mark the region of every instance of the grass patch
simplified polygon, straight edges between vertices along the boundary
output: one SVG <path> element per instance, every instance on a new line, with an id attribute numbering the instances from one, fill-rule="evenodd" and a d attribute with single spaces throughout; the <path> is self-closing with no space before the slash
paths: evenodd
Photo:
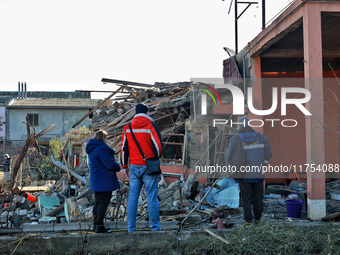
<path id="1" fill-rule="evenodd" d="M 230 232 L 216 232 L 231 243 L 227 245 L 211 236 L 200 240 L 192 240 L 192 244 L 185 248 L 185 254 L 340 254 L 340 226 L 333 224 L 329 224 L 322 226 L 313 227 L 305 226 L 280 226 L 274 225 L 260 224 L 256 226 L 252 225 L 236 228 Z"/>

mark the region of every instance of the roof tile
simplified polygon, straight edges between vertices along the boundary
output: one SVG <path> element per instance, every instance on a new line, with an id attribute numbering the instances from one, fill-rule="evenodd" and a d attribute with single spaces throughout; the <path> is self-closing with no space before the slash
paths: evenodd
<path id="1" fill-rule="evenodd" d="M 41 98 L 26 98 L 28 99 L 15 100 L 11 101 L 8 106 L 8 107 L 13 108 L 32 107 L 37 108 L 35 107 L 42 108 L 47 107 L 51 108 L 56 108 L 60 107 L 67 108 L 92 108 L 96 106 L 100 103 L 101 99 L 90 99 L 82 98 L 76 99 L 78 98 L 67 99 L 49 98 L 45 99 Z"/>

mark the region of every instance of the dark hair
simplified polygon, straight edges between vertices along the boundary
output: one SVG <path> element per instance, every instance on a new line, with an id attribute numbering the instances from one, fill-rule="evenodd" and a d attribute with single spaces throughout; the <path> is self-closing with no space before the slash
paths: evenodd
<path id="1" fill-rule="evenodd" d="M 108 135 L 109 134 L 105 131 L 103 130 L 99 130 L 95 133 L 94 138 L 100 140 L 104 141 L 107 137 Z"/>

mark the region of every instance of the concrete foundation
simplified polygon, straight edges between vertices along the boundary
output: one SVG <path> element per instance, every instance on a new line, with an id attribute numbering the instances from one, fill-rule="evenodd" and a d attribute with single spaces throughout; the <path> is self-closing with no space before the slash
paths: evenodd
<path id="1" fill-rule="evenodd" d="M 194 251 L 202 251 L 206 254 L 209 243 L 212 248 L 224 243 L 219 240 L 211 236 L 201 228 L 200 230 L 183 231 L 178 236 L 175 231 L 158 231 L 154 232 L 148 231 L 138 231 L 134 233 L 130 233 L 120 230 L 104 234 L 97 234 L 85 231 L 60 233 L 22 234 L 0 236 L 0 244 L 1 250 L 0 254 L 64 254 L 156 254 L 201 254 Z M 310 228 L 310 231 L 314 231 L 318 227 L 330 229 L 338 229 L 340 223 L 311 222 L 295 219 L 288 221 L 281 221 L 273 220 L 268 226 L 272 225 L 280 227 L 286 231 L 293 230 L 299 228 Z M 232 240 L 232 236 L 239 230 L 239 226 L 235 228 L 220 230 L 211 230 L 215 233 L 226 239 Z M 238 240 L 237 244 L 242 245 Z"/>
<path id="2" fill-rule="evenodd" d="M 311 199 L 307 199 L 307 217 L 312 220 L 318 220 L 326 216 L 326 201 L 325 199 L 315 200 Z"/>
<path id="3" fill-rule="evenodd" d="M 176 253 L 183 254 L 192 241 L 192 240 L 203 239 L 209 236 L 205 231 L 189 232 L 182 232 L 181 236 L 177 237 L 175 233 L 166 231 L 157 232 L 143 232 L 132 233 L 123 232 L 100 234 L 82 232 L 81 234 L 63 234 L 55 235 L 41 234 L 35 235 L 31 234 L 24 237 L 20 243 L 20 237 L 0 237 L 1 254 L 11 254 L 16 247 L 15 254 L 158 254 L 157 251 L 172 250 Z"/>

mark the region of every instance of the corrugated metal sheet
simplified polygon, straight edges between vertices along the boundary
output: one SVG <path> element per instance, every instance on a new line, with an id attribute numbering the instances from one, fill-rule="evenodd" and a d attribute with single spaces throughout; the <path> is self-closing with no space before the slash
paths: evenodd
<path id="1" fill-rule="evenodd" d="M 15 100 L 11 101 L 8 106 L 8 108 L 92 108 L 96 106 L 101 100 L 95 99 L 64 99 L 50 98 L 46 99 L 38 98 L 26 98 L 28 99 Z"/>
<path id="2" fill-rule="evenodd" d="M 232 81 L 230 80 L 238 79 L 242 78 L 238 72 L 234 63 L 233 62 L 231 58 L 230 58 L 223 61 L 223 77 L 225 82 Z"/>

